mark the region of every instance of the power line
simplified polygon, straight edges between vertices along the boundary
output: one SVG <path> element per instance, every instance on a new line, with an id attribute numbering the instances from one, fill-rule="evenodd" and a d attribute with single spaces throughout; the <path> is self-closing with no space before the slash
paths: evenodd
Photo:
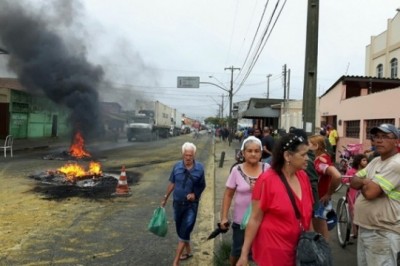
<path id="1" fill-rule="evenodd" d="M 279 18 L 287 1 L 285 0 L 273 24 L 271 29 L 268 34 L 267 33 L 272 21 L 274 15 L 278 7 L 280 1 L 277 1 L 277 2 L 274 9 L 269 21 L 266 27 L 263 35 L 259 43 L 259 44 L 258 48 L 254 54 L 253 59 L 246 73 L 239 86 L 234 93 L 237 93 L 243 85 L 247 79 L 253 69 L 261 54 Z M 266 39 L 263 38 L 267 35 Z"/>
<path id="2" fill-rule="evenodd" d="M 248 59 L 251 51 L 252 49 L 259 30 L 265 14 L 269 1 L 270 0 L 267 0 L 266 5 L 265 3 L 264 9 L 259 22 L 257 28 L 250 46 L 243 64 L 242 65 L 241 69 L 238 74 L 236 80 L 235 78 L 235 82 L 237 79 L 241 74 L 242 70 L 243 70 Z"/>

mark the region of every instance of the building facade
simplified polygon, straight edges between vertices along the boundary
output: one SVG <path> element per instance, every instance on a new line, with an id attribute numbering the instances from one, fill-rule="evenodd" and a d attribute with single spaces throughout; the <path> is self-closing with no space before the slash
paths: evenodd
<path id="1" fill-rule="evenodd" d="M 363 144 L 363 149 L 370 148 L 370 137 L 369 133 L 371 128 L 377 126 L 382 123 L 393 123 L 396 127 L 400 127 L 400 113 L 397 108 L 399 104 L 400 94 L 400 79 L 388 79 L 369 77 L 343 76 L 320 97 L 319 108 L 321 116 L 321 125 L 331 124 L 337 129 L 339 136 L 338 151 L 343 146 L 350 144 Z"/>
<path id="2" fill-rule="evenodd" d="M 400 74 L 399 71 L 400 49 L 400 12 L 397 12 L 396 16 L 392 19 L 388 19 L 387 24 L 387 30 L 376 36 L 371 36 L 371 43 L 366 47 L 365 68 L 365 75 L 374 77 L 383 78 L 398 78 Z"/>
<path id="3" fill-rule="evenodd" d="M 4 138 L 8 135 L 12 135 L 16 138 L 54 137 L 67 135 L 70 131 L 67 120 L 69 115 L 68 110 L 55 104 L 46 98 L 39 95 L 33 95 L 27 92 L 16 79 L 10 78 L 0 78 L 0 138 Z"/>

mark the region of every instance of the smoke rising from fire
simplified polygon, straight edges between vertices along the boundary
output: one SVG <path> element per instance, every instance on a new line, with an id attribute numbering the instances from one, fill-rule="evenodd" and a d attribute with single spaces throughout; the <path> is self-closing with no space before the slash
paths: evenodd
<path id="1" fill-rule="evenodd" d="M 73 131 L 81 131 L 85 137 L 91 137 L 99 126 L 99 105 L 97 88 L 103 80 L 104 73 L 102 68 L 89 63 L 86 56 L 86 52 L 83 42 L 79 42 L 78 38 L 69 31 L 72 22 L 76 18 L 79 2 L 75 1 L 58 1 L 50 2 L 52 6 L 48 4 L 40 10 L 32 8 L 27 1 L 2 0 L 0 4 L 0 46 L 9 52 L 9 59 L 8 68 L 16 74 L 20 82 L 25 88 L 33 93 L 43 93 L 55 103 L 66 106 L 71 110 L 70 120 Z M 45 8 L 49 8 L 46 13 Z"/>

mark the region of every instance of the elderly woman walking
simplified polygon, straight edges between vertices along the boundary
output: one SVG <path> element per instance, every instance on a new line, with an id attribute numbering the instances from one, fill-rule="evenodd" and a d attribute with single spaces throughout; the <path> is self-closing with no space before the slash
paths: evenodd
<path id="1" fill-rule="evenodd" d="M 230 265 L 236 265 L 241 253 L 241 249 L 243 244 L 245 230 L 240 228 L 240 224 L 247 209 L 251 203 L 251 195 L 255 182 L 260 174 L 270 167 L 267 163 L 260 162 L 262 154 L 262 144 L 260 140 L 254 136 L 250 136 L 242 142 L 241 152 L 245 162 L 234 166 L 226 182 L 226 186 L 222 203 L 221 212 L 221 229 L 227 230 L 230 223 L 228 218 L 229 214 L 229 210 L 232 202 L 234 199 L 232 231 L 233 230 L 231 251 L 230 254 Z"/>

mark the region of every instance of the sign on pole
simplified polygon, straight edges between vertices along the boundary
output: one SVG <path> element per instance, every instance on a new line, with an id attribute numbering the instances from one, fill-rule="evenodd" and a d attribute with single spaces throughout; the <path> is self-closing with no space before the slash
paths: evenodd
<path id="1" fill-rule="evenodd" d="M 177 77 L 177 88 L 199 88 L 200 78 L 198 77 Z"/>

